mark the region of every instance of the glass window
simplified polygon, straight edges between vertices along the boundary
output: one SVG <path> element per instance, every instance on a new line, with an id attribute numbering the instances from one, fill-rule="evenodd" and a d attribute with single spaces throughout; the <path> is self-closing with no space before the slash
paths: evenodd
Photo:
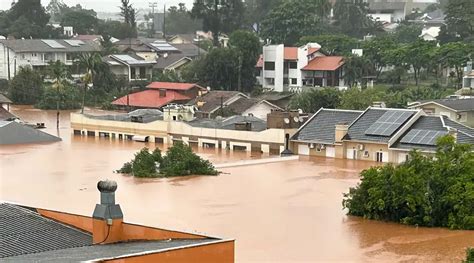
<path id="1" fill-rule="evenodd" d="M 296 78 L 292 78 L 291 80 L 291 84 L 294 85 L 298 84 L 297 83 L 297 79 Z"/>
<path id="2" fill-rule="evenodd" d="M 264 65 L 264 70 L 275 70 L 275 62 L 265 62 Z"/>
<path id="3" fill-rule="evenodd" d="M 293 69 L 297 69 L 297 62 L 289 62 L 289 68 Z"/>

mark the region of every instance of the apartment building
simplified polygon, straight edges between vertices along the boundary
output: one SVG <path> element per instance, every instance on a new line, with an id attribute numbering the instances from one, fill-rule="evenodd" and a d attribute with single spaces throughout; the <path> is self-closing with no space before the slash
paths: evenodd
<path id="1" fill-rule="evenodd" d="M 18 39 L 14 40 L 0 40 L 0 79 L 10 79 L 14 77 L 18 71 L 20 67 L 28 66 L 34 68 L 40 68 L 48 66 L 49 62 L 60 61 L 69 66 L 73 65 L 73 61 L 77 54 L 99 52 L 101 49 L 100 45 L 92 41 L 72 40 L 52 40 L 30 39 Z"/>
<path id="2" fill-rule="evenodd" d="M 259 59 L 256 66 L 258 71 L 258 75 L 257 79 L 263 88 L 279 92 L 287 91 L 298 92 L 302 91 L 306 87 L 344 87 L 343 72 L 343 66 L 344 64 L 343 57 L 337 56 L 328 56 L 321 51 L 321 46 L 316 43 L 309 43 L 300 47 L 286 47 L 282 44 L 278 45 L 267 45 L 263 47 L 263 53 Z"/>

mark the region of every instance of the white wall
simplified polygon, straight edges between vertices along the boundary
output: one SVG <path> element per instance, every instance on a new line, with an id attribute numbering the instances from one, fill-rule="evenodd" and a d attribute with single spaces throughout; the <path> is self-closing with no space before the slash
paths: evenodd
<path id="1" fill-rule="evenodd" d="M 263 76 L 262 80 L 264 88 L 270 88 L 276 91 L 282 92 L 284 87 L 283 88 L 284 60 L 284 44 L 278 45 L 268 45 L 263 47 L 263 57 L 264 61 L 263 70 Z M 273 71 L 265 69 L 265 62 L 275 62 L 275 70 Z M 267 78 L 274 78 L 274 85 L 269 84 L 264 80 Z"/>
<path id="2" fill-rule="evenodd" d="M 267 119 L 267 114 L 270 113 L 273 108 L 273 107 L 266 103 L 259 103 L 246 110 L 246 111 L 242 113 L 242 116 L 249 116 L 249 114 L 251 114 L 255 117 L 265 120 Z"/>

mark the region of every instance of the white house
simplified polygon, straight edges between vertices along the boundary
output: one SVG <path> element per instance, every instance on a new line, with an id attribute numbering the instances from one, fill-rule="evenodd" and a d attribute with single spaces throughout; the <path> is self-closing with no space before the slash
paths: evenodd
<path id="1" fill-rule="evenodd" d="M 72 66 L 75 56 L 82 53 L 88 53 L 99 52 L 102 48 L 92 41 L 72 40 L 51 40 L 29 39 L 19 39 L 15 40 L 0 40 L 0 78 L 5 79 L 10 79 L 15 76 L 20 67 L 28 66 L 34 68 L 41 68 L 49 65 L 49 62 L 60 61 L 69 66 Z"/>
<path id="2" fill-rule="evenodd" d="M 108 64 L 110 69 L 115 75 L 120 76 L 126 77 L 129 81 L 144 80 L 151 80 L 152 78 L 153 67 L 156 63 L 156 61 L 152 61 L 146 60 L 139 56 L 132 54 L 118 54 L 114 55 L 110 55 L 102 59 Z"/>
<path id="3" fill-rule="evenodd" d="M 300 91 L 305 87 L 323 87 L 327 86 L 340 87 L 344 87 L 344 82 L 342 78 L 344 60 L 339 56 L 327 56 L 320 50 L 321 46 L 316 43 L 309 43 L 300 47 L 286 47 L 282 44 L 278 45 L 267 45 L 263 47 L 263 53 L 257 63 L 258 75 L 257 79 L 263 88 L 279 92 L 288 91 Z"/>
<path id="4" fill-rule="evenodd" d="M 440 27 L 438 26 L 433 26 L 429 27 L 424 27 L 422 30 L 422 32 L 419 37 L 426 41 L 436 41 L 440 31 Z"/>

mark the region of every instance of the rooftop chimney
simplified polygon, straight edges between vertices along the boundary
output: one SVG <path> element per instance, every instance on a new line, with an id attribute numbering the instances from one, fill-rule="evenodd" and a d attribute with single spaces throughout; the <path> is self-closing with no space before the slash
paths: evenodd
<path id="1" fill-rule="evenodd" d="M 341 124 L 336 124 L 335 129 L 335 142 L 337 143 L 341 143 L 344 136 L 348 133 L 348 129 L 349 125 L 345 123 L 339 123 Z"/>
<path id="2" fill-rule="evenodd" d="M 97 204 L 93 213 L 93 244 L 104 244 L 117 242 L 121 240 L 123 216 L 123 214 L 119 205 L 115 203 L 115 192 L 117 188 L 117 183 L 114 181 L 107 180 L 105 181 L 98 181 L 97 187 L 100 192 L 100 204 Z"/>

